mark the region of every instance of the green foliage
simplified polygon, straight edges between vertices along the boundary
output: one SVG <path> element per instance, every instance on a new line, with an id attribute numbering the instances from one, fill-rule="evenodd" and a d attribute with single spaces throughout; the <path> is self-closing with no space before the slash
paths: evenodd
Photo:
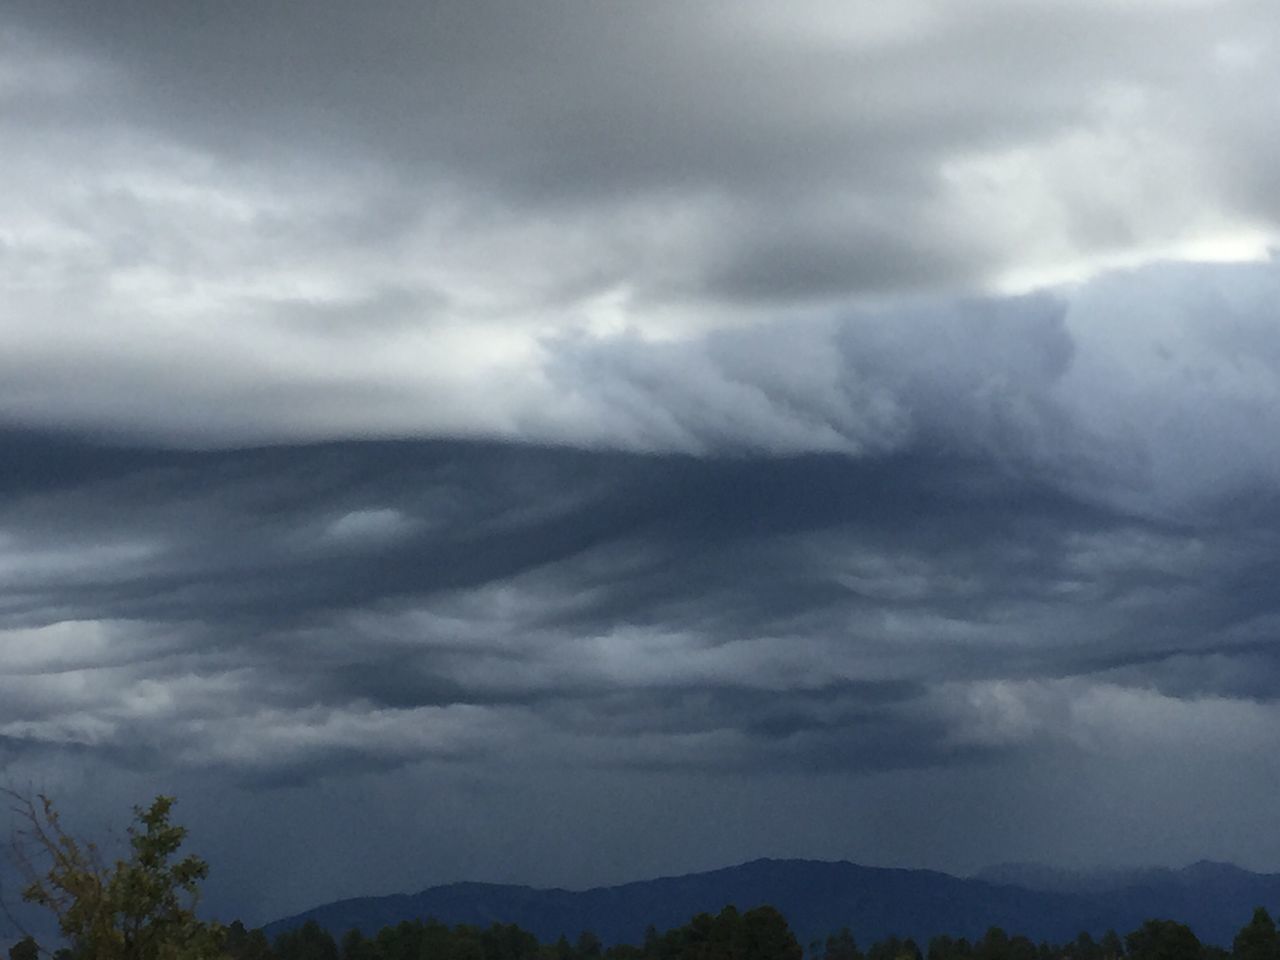
<path id="1" fill-rule="evenodd" d="M 169 822 L 174 798 L 159 795 L 148 808 L 135 808 L 135 819 L 128 831 L 130 855 L 107 866 L 95 844 L 82 842 L 64 830 L 52 801 L 42 794 L 33 799 L 10 792 L 13 808 L 23 825 L 14 838 L 14 858 L 24 878 L 23 899 L 52 911 L 72 957 L 96 960 L 211 960 L 222 957 L 222 929 L 197 919 L 198 884 L 207 876 L 208 864 L 194 855 L 176 859 L 187 830 Z"/>
<path id="2" fill-rule="evenodd" d="M 33 937 L 32 938 L 29 934 L 9 948 L 8 955 L 11 960 L 37 960 L 39 953 L 39 948 L 37 943 Z"/>

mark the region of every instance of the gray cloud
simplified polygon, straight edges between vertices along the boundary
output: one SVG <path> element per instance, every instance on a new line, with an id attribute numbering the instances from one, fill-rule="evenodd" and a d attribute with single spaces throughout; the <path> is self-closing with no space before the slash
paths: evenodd
<path id="1" fill-rule="evenodd" d="M 215 864 L 214 905 L 259 920 L 335 896 L 465 877 L 577 884 L 709 866 L 762 854 L 834 856 L 965 869 L 996 859 L 1231 857 L 1274 869 L 1271 815 L 1277 702 L 1275 525 L 1280 482 L 1275 175 L 1277 12 L 1259 2 L 979 3 L 740 5 L 733 12 L 678 4 L 313 4 L 299 11 L 237 2 L 187 11 L 144 1 L 88 11 L 57 2 L 7 3 L 0 25 L 0 759 L 8 782 L 48 785 L 87 823 L 163 788 L 178 791 Z"/>
<path id="2" fill-rule="evenodd" d="M 124 805 L 153 789 L 176 789 L 221 878 L 211 889 L 216 910 L 264 917 L 323 898 L 470 875 L 564 883 L 705 865 L 758 851 L 713 828 L 697 843 L 679 832 L 605 832 L 604 810 L 696 818 L 715 809 L 771 851 L 906 861 L 973 865 L 976 848 L 867 842 L 829 822 L 827 847 L 805 831 L 763 831 L 772 803 L 799 811 L 814 790 L 869 818 L 892 817 L 881 789 L 948 791 L 967 833 L 998 792 L 1046 789 L 1050 769 L 1089 766 L 1076 788 L 1093 796 L 1108 766 L 1183 756 L 1188 735 L 1208 754 L 1253 764 L 1272 736 L 1276 673 L 1265 630 L 1275 611 L 1269 592 L 1241 590 L 1248 577 L 1265 579 L 1273 546 L 1258 529 L 1243 539 L 1230 509 L 1187 529 L 1093 507 L 988 464 L 925 453 L 860 461 L 841 457 L 702 459 L 463 444 L 357 444 L 202 454 L 108 448 L 28 434 L 7 439 L 23 468 L 6 476 L 3 739 L 7 778 L 59 788 L 82 823 L 104 817 L 100 789 Z M 424 858 L 391 855 L 377 834 L 397 818 Z M 265 856 L 296 858 L 312 879 L 264 882 Z M 601 861 L 557 826 L 560 809 L 600 844 Z M 396 789 L 425 797 L 428 821 L 405 820 Z M 1054 852 L 1028 822 L 1013 849 Z M 94 771 L 93 812 L 76 801 L 82 771 Z M 321 843 L 336 833 L 357 835 L 366 852 Z M 353 827 L 353 810 L 378 811 L 377 818 Z M 233 825 L 209 803 L 241 811 Z M 728 799 L 745 789 L 761 806 Z"/>
<path id="3" fill-rule="evenodd" d="M 550 342 L 548 373 L 563 402 L 528 418 L 531 433 L 542 432 L 547 422 L 572 422 L 578 434 L 608 436 L 614 443 L 645 449 L 674 449 L 705 453 L 751 450 L 785 453 L 827 451 L 875 455 L 921 447 L 961 456 L 990 457 L 1079 495 L 1138 511 L 1166 515 L 1277 484 L 1277 454 L 1266 425 L 1274 418 L 1275 352 L 1270 317 L 1277 275 L 1274 259 L 1262 265 L 1165 265 L 1105 276 L 1061 295 L 947 302 L 856 313 L 837 319 L 776 322 L 669 344 L 623 335 Z"/>
<path id="4" fill-rule="evenodd" d="M 521 435 L 528 409 L 563 405 L 564 393 L 546 394 L 544 340 L 619 333 L 678 342 L 707 330 L 843 316 L 875 297 L 966 294 L 1092 276 L 1103 267 L 1190 256 L 1259 256 L 1276 237 L 1268 186 L 1274 121 L 1250 107 L 1274 82 L 1276 18 L 1266 5 L 1246 2 L 1137 7 L 1112 3 L 1026 6 L 993 0 L 964 9 L 922 2 L 893 11 L 814 3 L 806 16 L 781 17 L 767 4 L 745 5 L 731 17 L 667 4 L 620 9 L 571 2 L 533 12 L 505 5 L 421 9 L 395 5 L 357 15 L 335 3 L 297 14 L 234 4 L 189 17 L 142 3 L 89 15 L 60 3 L 11 4 L 5 14 L 11 72 L 0 120 L 7 132 L 2 215 L 7 225 L 0 276 L 7 292 L 3 409 L 8 422 L 111 430 L 190 445 L 352 436 Z M 539 440 L 608 443 L 565 416 L 543 426 Z M 1108 307 L 1081 293 L 1091 310 L 1072 310 L 1071 328 Z"/>
<path id="5" fill-rule="evenodd" d="M 1188 527 L 1085 503 L 1006 469 L 998 458 L 956 457 L 926 443 L 919 453 L 859 460 L 841 456 L 710 459 L 451 443 L 373 443 L 199 454 L 107 448 L 28 434 L 7 441 L 24 455 L 4 501 L 3 746 L 9 776 L 24 776 L 38 756 L 73 768 L 100 762 L 133 778 L 193 781 L 217 775 L 228 789 L 269 793 L 449 764 L 483 779 L 514 770 L 675 777 L 907 777 L 911 771 L 987 769 L 1092 757 L 1101 765 L 1138 753 L 1176 756 L 1190 736 L 1205 750 L 1246 759 L 1271 744 L 1278 677 L 1267 626 L 1277 617 L 1267 578 L 1276 547 L 1251 516 L 1247 535 L 1229 504 Z"/>

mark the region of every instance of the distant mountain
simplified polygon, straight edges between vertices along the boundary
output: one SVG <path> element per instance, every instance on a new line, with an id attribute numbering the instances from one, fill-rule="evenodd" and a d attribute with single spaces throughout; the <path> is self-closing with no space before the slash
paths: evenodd
<path id="1" fill-rule="evenodd" d="M 1035 864 L 1004 864 L 982 870 L 975 879 L 1049 893 L 1084 896 L 1108 902 L 1116 915 L 1127 918 L 1168 917 L 1188 923 L 1203 940 L 1227 946 L 1238 929 L 1248 919 L 1247 912 L 1256 906 L 1265 906 L 1274 913 L 1280 906 L 1280 874 L 1257 874 L 1231 864 L 1203 860 L 1181 869 L 1156 868 L 1079 870 L 1062 870 Z M 1110 924 L 1121 931 L 1136 925 L 1127 919 Z"/>
<path id="2" fill-rule="evenodd" d="M 1232 864 L 1203 860 L 1180 870 L 1165 868 L 1114 868 L 1068 869 L 1036 863 L 1004 863 L 987 867 L 977 873 L 974 877 L 995 884 L 1012 885 L 1034 890 L 1091 894 L 1136 888 L 1199 888 L 1210 886 L 1223 890 L 1251 890 L 1261 881 L 1261 889 L 1270 889 L 1266 884 L 1275 879 L 1270 875 L 1254 874 Z"/>
<path id="3" fill-rule="evenodd" d="M 849 863 L 794 860 L 760 860 L 725 869 L 580 891 L 479 883 L 459 883 L 430 888 L 415 894 L 351 899 L 324 905 L 266 926 L 270 936 L 313 919 L 337 935 L 356 926 L 367 934 L 403 920 L 435 918 L 447 924 L 516 923 L 545 941 L 591 929 L 606 943 L 640 943 L 649 924 L 661 930 L 681 925 L 698 912 L 717 912 L 728 903 L 744 910 L 767 902 L 782 911 L 803 943 L 848 926 L 862 945 L 891 934 L 913 937 L 923 945 L 936 933 L 977 937 L 992 925 L 1039 940 L 1064 941 L 1087 929 L 1096 936 L 1111 928 L 1123 934 L 1155 916 L 1187 922 L 1204 941 L 1227 945 L 1257 905 L 1280 908 L 1280 875 L 1254 874 L 1231 865 L 1202 862 L 1180 870 L 1069 872 L 1033 865 L 1000 865 L 968 879 L 932 871 L 874 868 Z"/>
<path id="4" fill-rule="evenodd" d="M 1037 863 L 1015 862 L 994 865 L 983 868 L 974 877 L 994 884 L 1018 886 L 1028 889 L 1050 892 L 1097 893 L 1139 885 L 1151 875 L 1162 871 L 1147 868 L 1127 869 L 1069 869 Z"/>

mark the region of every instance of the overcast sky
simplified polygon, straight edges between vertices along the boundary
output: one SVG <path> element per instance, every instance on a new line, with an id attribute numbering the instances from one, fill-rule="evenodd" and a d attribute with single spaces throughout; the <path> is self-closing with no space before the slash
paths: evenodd
<path id="1" fill-rule="evenodd" d="M 50 792 L 84 833 L 123 827 L 130 806 L 169 791 L 211 867 L 210 909 L 258 923 L 326 900 L 467 879 L 587 886 L 788 855 L 968 871 L 998 860 L 1179 865 L 1205 856 L 1280 872 L 1274 816 L 1280 757 L 1280 8 L 1271 0 L 1017 0 L 761 3 L 98 3 L 4 0 L 0 29 L 0 779 Z"/>

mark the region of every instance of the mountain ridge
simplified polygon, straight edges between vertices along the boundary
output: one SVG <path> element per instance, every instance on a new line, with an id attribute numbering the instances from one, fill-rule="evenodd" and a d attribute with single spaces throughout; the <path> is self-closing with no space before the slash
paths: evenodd
<path id="1" fill-rule="evenodd" d="M 1205 861 L 1177 870 L 1148 868 L 1132 871 L 1061 871 L 1075 877 L 1073 889 L 1046 889 L 991 879 L 992 872 L 1036 865 L 998 865 L 977 876 L 959 877 L 936 870 L 864 866 L 846 861 L 761 858 L 734 866 L 581 890 L 463 881 L 430 887 L 417 892 L 337 900 L 266 925 L 269 936 L 314 920 L 337 936 L 354 926 L 369 934 L 399 921 L 434 918 L 449 925 L 515 923 L 546 941 L 591 930 L 605 943 L 640 943 L 648 925 L 661 930 L 681 925 L 699 912 L 716 912 L 730 903 L 744 910 L 767 902 L 781 910 L 803 943 L 848 926 L 863 946 L 889 935 L 913 937 L 924 947 L 929 937 L 940 934 L 978 938 L 992 925 L 1039 941 L 1064 942 L 1084 929 L 1098 937 L 1108 928 L 1123 933 L 1156 916 L 1186 922 L 1205 942 L 1227 945 L 1258 904 L 1273 908 L 1280 903 L 1280 876 Z M 1095 884 L 1105 875 L 1113 876 L 1111 886 Z"/>
<path id="2" fill-rule="evenodd" d="M 1250 878 L 1274 878 L 1280 875 L 1250 871 L 1229 862 L 1202 859 L 1181 868 L 1161 867 L 1059 867 L 1031 861 L 1013 861 L 989 865 L 972 874 L 970 878 L 1033 889 L 1049 891 L 1097 892 L 1165 882 L 1184 884 L 1198 882 L 1232 882 Z"/>

